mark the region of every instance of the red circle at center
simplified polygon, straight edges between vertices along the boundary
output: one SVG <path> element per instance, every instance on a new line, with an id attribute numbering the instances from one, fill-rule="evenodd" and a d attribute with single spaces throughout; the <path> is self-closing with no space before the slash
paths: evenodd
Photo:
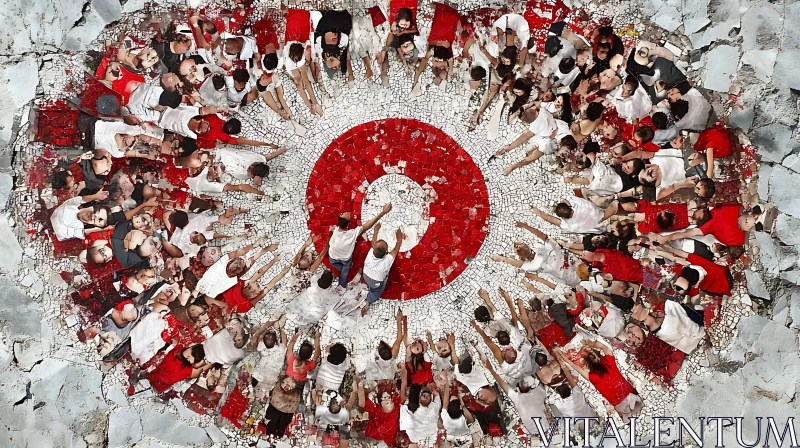
<path id="1" fill-rule="evenodd" d="M 325 246 L 339 214 L 350 211 L 353 225 L 360 225 L 362 201 L 370 183 L 389 173 L 403 174 L 422 186 L 431 185 L 437 194 L 435 202 L 430 204 L 429 226 L 420 242 L 410 250 L 399 254 L 390 272 L 388 285 L 381 297 L 387 299 L 415 299 L 437 290 L 454 280 L 477 254 L 486 236 L 489 214 L 488 192 L 481 172 L 470 156 L 446 133 L 428 124 L 412 119 L 389 119 L 369 122 L 352 128 L 333 141 L 319 158 L 313 170 L 307 187 L 306 202 L 309 215 L 308 225 L 318 250 Z M 371 249 L 370 242 L 361 237 L 356 246 L 351 277 L 362 267 L 367 252 Z M 325 264 L 330 267 L 326 256 Z"/>

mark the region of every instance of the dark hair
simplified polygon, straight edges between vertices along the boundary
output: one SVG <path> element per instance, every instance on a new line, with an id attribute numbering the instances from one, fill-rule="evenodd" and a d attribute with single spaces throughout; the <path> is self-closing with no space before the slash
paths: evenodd
<path id="1" fill-rule="evenodd" d="M 171 224 L 178 228 L 184 228 L 189 222 L 188 214 L 184 211 L 180 210 L 175 210 L 170 216 L 169 220 Z"/>
<path id="2" fill-rule="evenodd" d="M 188 347 L 193 358 L 195 363 L 201 360 L 205 359 L 205 352 L 204 348 L 202 344 L 195 344 L 194 346 Z M 186 359 L 183 355 L 184 348 L 180 354 L 184 361 L 185 365 L 192 365 Z"/>
<path id="3" fill-rule="evenodd" d="M 323 289 L 327 289 L 332 285 L 333 281 L 333 275 L 331 271 L 327 270 L 320 276 L 320 277 L 317 282 L 318 286 Z"/>
<path id="4" fill-rule="evenodd" d="M 559 64 L 559 71 L 564 74 L 570 73 L 575 67 L 576 63 L 574 58 L 568 56 L 562 59 Z"/>
<path id="5" fill-rule="evenodd" d="M 251 165 L 254 176 L 265 178 L 269 176 L 269 168 L 267 164 L 262 162 L 257 162 Z"/>
<path id="6" fill-rule="evenodd" d="M 458 367 L 458 371 L 463 374 L 468 374 L 472 372 L 473 366 L 473 361 L 471 356 L 467 355 L 459 360 Z"/>
<path id="7" fill-rule="evenodd" d="M 453 419 L 458 419 L 463 416 L 463 410 L 462 412 L 460 401 L 457 399 L 452 399 L 448 404 L 447 411 L 448 415 Z"/>
<path id="8" fill-rule="evenodd" d="M 488 308 L 483 305 L 477 307 L 474 311 L 474 316 L 477 321 L 482 322 L 487 322 L 491 321 L 491 315 Z"/>
<path id="9" fill-rule="evenodd" d="M 540 352 L 535 355 L 534 359 L 536 364 L 540 366 L 544 366 L 548 364 L 548 359 L 547 355 L 541 352 Z"/>
<path id="10" fill-rule="evenodd" d="M 635 236 L 636 228 L 635 224 L 632 222 L 624 222 L 618 221 L 616 225 L 617 230 L 619 234 L 619 238 L 621 241 L 625 240 L 629 240 Z"/>
<path id="11" fill-rule="evenodd" d="M 594 153 L 599 153 L 601 150 L 599 143 L 594 141 L 589 141 L 584 144 L 582 151 L 582 152 L 587 155 Z"/>
<path id="12" fill-rule="evenodd" d="M 398 49 L 404 44 L 407 42 L 410 42 L 416 46 L 415 39 L 415 35 L 410 33 L 406 34 L 401 34 L 401 35 L 397 37 L 398 47 Z"/>
<path id="13" fill-rule="evenodd" d="M 696 210 L 693 214 L 695 217 L 696 224 L 698 227 L 703 225 L 710 221 L 712 217 L 710 210 L 707 208 L 701 208 Z M 699 218 L 697 216 L 699 212 Z"/>
<path id="14" fill-rule="evenodd" d="M 415 354 L 411 352 L 409 365 L 410 364 L 412 376 L 416 372 L 424 369 L 425 363 L 424 353 Z"/>
<path id="15" fill-rule="evenodd" d="M 639 137 L 642 143 L 646 143 L 652 141 L 654 134 L 654 130 L 649 126 L 641 126 L 635 131 L 635 135 Z"/>
<path id="16" fill-rule="evenodd" d="M 596 243 L 592 240 L 592 246 L 595 248 L 607 248 L 611 245 L 611 240 L 608 234 L 601 234 L 599 235 L 593 235 L 592 239 L 596 238 L 594 237 L 601 238 L 600 242 Z"/>
<path id="17" fill-rule="evenodd" d="M 298 356 L 300 359 L 305 361 L 310 360 L 314 353 L 314 347 L 309 341 L 304 341 L 301 345 L 298 350 Z"/>
<path id="18" fill-rule="evenodd" d="M 688 112 L 689 108 L 688 102 L 682 99 L 678 99 L 670 105 L 670 109 L 674 117 L 679 120 L 685 116 Z"/>
<path id="19" fill-rule="evenodd" d="M 242 83 L 246 83 L 250 78 L 250 74 L 249 73 L 246 69 L 242 68 L 237 68 L 232 72 L 232 77 L 234 81 Z"/>
<path id="20" fill-rule="evenodd" d="M 67 187 L 67 178 L 72 175 L 70 171 L 59 171 L 52 174 L 51 185 L 54 190 L 59 190 L 63 189 Z"/>
<path id="21" fill-rule="evenodd" d="M 557 36 L 551 36 L 546 39 L 545 44 L 545 54 L 550 57 L 555 57 L 558 53 L 563 47 L 559 37 Z"/>
<path id="22" fill-rule="evenodd" d="M 666 113 L 660 111 L 655 113 L 651 117 L 653 125 L 655 129 L 662 130 L 667 129 L 668 123 L 668 118 Z"/>
<path id="23" fill-rule="evenodd" d="M 645 164 L 643 160 L 639 159 L 632 159 L 633 165 L 633 171 L 632 175 L 636 176 L 640 172 L 645 168 Z"/>
<path id="24" fill-rule="evenodd" d="M 223 75 L 221 74 L 214 74 L 212 77 L 212 84 L 215 89 L 215 90 L 219 90 L 223 89 L 226 85 L 225 79 Z"/>
<path id="25" fill-rule="evenodd" d="M 511 339 L 509 333 L 503 330 L 501 330 L 496 333 L 496 338 L 501 345 L 507 345 L 511 344 Z"/>
<path id="26" fill-rule="evenodd" d="M 530 305 L 534 312 L 535 311 L 542 311 L 543 307 L 540 299 L 538 298 L 534 298 L 529 301 Z"/>
<path id="27" fill-rule="evenodd" d="M 486 69 L 483 67 L 478 65 L 474 65 L 470 70 L 470 76 L 471 80 L 475 80 L 475 81 L 484 79 L 486 76 Z"/>
<path id="28" fill-rule="evenodd" d="M 522 108 L 521 107 L 527 103 L 530 97 L 532 89 L 532 83 L 529 79 L 525 78 L 520 78 L 513 82 L 512 90 L 522 90 L 523 94 L 516 97 L 513 103 L 509 109 L 509 113 L 513 114 Z"/>
<path id="29" fill-rule="evenodd" d="M 294 43 L 290 45 L 288 55 L 291 60 L 295 62 L 299 62 L 303 57 L 303 53 L 305 52 L 305 48 L 302 44 L 298 43 Z"/>
<path id="30" fill-rule="evenodd" d="M 564 219 L 570 219 L 574 211 L 570 204 L 563 202 L 559 202 L 554 208 L 554 212 L 557 217 Z"/>
<path id="31" fill-rule="evenodd" d="M 570 134 L 566 135 L 559 140 L 559 146 L 564 146 L 568 147 L 570 151 L 574 151 L 576 150 L 578 145 L 574 137 Z"/>
<path id="32" fill-rule="evenodd" d="M 238 135 L 241 131 L 241 123 L 239 119 L 235 118 L 231 118 L 223 125 L 222 129 L 226 134 L 233 135 Z"/>
<path id="33" fill-rule="evenodd" d="M 592 102 L 587 106 L 586 113 L 587 118 L 591 120 L 591 121 L 595 121 L 601 118 L 603 113 L 605 109 L 601 102 Z"/>
<path id="34" fill-rule="evenodd" d="M 702 187 L 705 191 L 705 195 L 700 196 L 705 199 L 708 199 L 714 196 L 716 192 L 716 189 L 714 180 L 710 178 L 705 178 L 698 181 L 697 185 Z"/>
<path id="35" fill-rule="evenodd" d="M 595 373 L 601 377 L 608 373 L 608 369 L 599 357 L 593 350 L 585 357 L 586 365 L 589 369 L 589 371 Z"/>
<path id="36" fill-rule="evenodd" d="M 373 255 L 377 258 L 382 259 L 380 258 L 384 258 L 387 253 L 387 249 L 381 246 L 380 246 L 373 248 Z"/>
<path id="37" fill-rule="evenodd" d="M 686 279 L 688 283 L 688 287 L 691 288 L 696 285 L 699 281 L 700 277 L 698 271 L 693 268 L 687 266 L 682 268 L 680 275 L 680 277 Z"/>
<path id="38" fill-rule="evenodd" d="M 338 59 L 342 57 L 342 53 L 341 49 L 337 46 L 330 46 L 323 49 L 322 56 L 323 60 L 325 60 L 331 57 Z"/>
<path id="39" fill-rule="evenodd" d="M 514 68 L 517 62 L 517 57 L 518 51 L 516 46 L 506 46 L 503 50 L 497 60 L 497 65 L 496 69 L 498 74 L 503 78 L 513 74 Z M 505 64 L 502 62 L 502 58 L 509 58 L 509 64 Z"/>
<path id="40" fill-rule="evenodd" d="M 348 353 L 347 349 L 344 345 L 340 343 L 336 343 L 331 347 L 329 355 L 327 357 L 328 362 L 334 365 L 339 365 L 343 363 L 347 357 Z"/>
<path id="41" fill-rule="evenodd" d="M 674 226 L 676 222 L 676 215 L 671 211 L 667 210 L 663 210 L 657 214 L 656 218 L 656 222 L 659 227 L 663 230 L 668 230 Z"/>
<path id="42" fill-rule="evenodd" d="M 407 406 L 409 411 L 413 413 L 418 409 L 420 405 L 419 403 L 420 395 L 422 390 L 422 386 L 418 384 L 410 384 L 408 391 L 408 399 Z"/>
<path id="43" fill-rule="evenodd" d="M 104 226 L 95 226 L 100 228 L 104 228 L 110 225 L 114 225 L 112 214 L 111 210 L 109 207 L 101 205 L 93 205 L 92 208 L 95 214 L 101 211 L 106 211 L 106 222 Z"/>
<path id="44" fill-rule="evenodd" d="M 570 124 L 573 120 L 573 113 L 571 101 L 571 97 L 569 93 L 563 93 L 555 96 L 554 99 L 559 96 L 563 98 L 562 99 L 563 105 L 558 118 Z"/>
<path id="45" fill-rule="evenodd" d="M 180 105 L 182 101 L 182 97 L 181 93 L 177 91 L 164 90 L 159 97 L 159 105 L 171 108 L 176 108 Z"/>
<path id="46" fill-rule="evenodd" d="M 182 150 L 182 156 L 188 156 L 194 153 L 197 149 L 196 140 L 189 137 L 185 137 L 181 142 L 180 147 Z"/>
<path id="47" fill-rule="evenodd" d="M 395 23 L 399 22 L 401 20 L 408 20 L 409 22 L 413 22 L 413 11 L 409 8 L 400 8 L 397 13 L 397 15 L 395 19 Z"/>
<path id="48" fill-rule="evenodd" d="M 570 397 L 571 395 L 571 389 L 568 384 L 564 383 L 561 384 L 555 388 L 555 390 L 559 395 L 562 399 L 566 399 Z"/>
<path id="49" fill-rule="evenodd" d="M 597 44 L 597 52 L 595 55 L 601 50 L 604 50 L 609 52 L 609 54 L 611 50 L 611 46 L 609 43 L 605 42 L 601 42 Z"/>
<path id="50" fill-rule="evenodd" d="M 276 53 L 268 53 L 263 56 L 262 60 L 262 64 L 265 69 L 271 71 L 276 69 L 279 63 L 279 59 Z"/>
<path id="51" fill-rule="evenodd" d="M 265 346 L 268 348 L 272 348 L 277 344 L 278 340 L 277 334 L 273 331 L 269 331 L 265 332 L 262 338 Z"/>
<path id="52" fill-rule="evenodd" d="M 442 46 L 432 46 L 432 56 L 438 59 L 449 60 L 452 56 L 452 52 L 449 48 Z"/>
<path id="53" fill-rule="evenodd" d="M 338 227 L 342 229 L 346 229 L 349 225 L 350 224 L 350 220 L 347 219 L 340 216 L 340 217 L 337 218 L 337 223 Z"/>
<path id="54" fill-rule="evenodd" d="M 393 356 L 392 357 L 393 354 L 391 348 L 385 342 L 381 342 L 378 347 L 377 351 L 380 358 L 386 361 L 391 360 Z"/>

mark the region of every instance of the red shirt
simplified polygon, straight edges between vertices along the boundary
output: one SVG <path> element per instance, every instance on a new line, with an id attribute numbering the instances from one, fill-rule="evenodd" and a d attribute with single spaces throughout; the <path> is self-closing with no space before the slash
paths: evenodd
<path id="1" fill-rule="evenodd" d="M 222 299 L 228 306 L 228 313 L 245 313 L 254 307 L 253 306 L 249 299 L 245 298 L 242 293 L 245 283 L 242 279 L 238 280 L 236 285 L 222 293 Z"/>
<path id="2" fill-rule="evenodd" d="M 196 143 L 198 148 L 203 149 L 210 149 L 216 147 L 216 143 L 218 140 L 226 144 L 234 145 L 238 144 L 238 139 L 224 132 L 222 129 L 225 122 L 218 116 L 213 114 L 211 115 L 204 115 L 203 118 L 209 125 L 209 131 L 204 134 L 199 134 Z"/>
<path id="3" fill-rule="evenodd" d="M 425 361 L 422 369 L 413 372 L 410 377 L 410 384 L 426 385 L 433 382 L 432 367 L 432 363 Z M 412 372 L 412 368 L 411 363 L 407 362 L 406 367 L 409 372 Z"/>
<path id="4" fill-rule="evenodd" d="M 699 227 L 699 228 L 704 235 L 711 234 L 724 245 L 731 246 L 740 246 L 745 244 L 746 238 L 746 233 L 738 227 L 738 220 L 740 213 L 740 204 L 732 204 L 719 206 L 711 209 L 711 220 Z"/>
<path id="5" fill-rule="evenodd" d="M 603 274 L 611 274 L 614 280 L 625 281 L 637 283 L 642 283 L 643 279 L 642 266 L 639 260 L 637 260 L 630 256 L 625 254 L 618 250 L 608 249 L 597 249 L 594 253 L 605 255 L 601 267 L 597 261 L 593 263 L 594 266 L 601 269 Z"/>
<path id="6" fill-rule="evenodd" d="M 594 372 L 590 371 L 588 379 L 595 387 L 600 394 L 613 406 L 620 404 L 628 395 L 634 391 L 633 386 L 623 377 L 616 364 L 614 357 L 610 355 L 606 355 L 600 360 L 607 369 L 607 373 L 602 376 Z"/>
<path id="7" fill-rule="evenodd" d="M 384 412 L 381 406 L 377 405 L 371 400 L 366 400 L 365 409 L 370 414 L 365 432 L 365 436 L 372 439 L 385 442 L 388 446 L 395 446 L 397 437 L 400 430 L 400 413 L 401 405 L 399 397 L 395 397 L 393 411 L 389 413 Z"/>
<path id="8" fill-rule="evenodd" d="M 700 290 L 715 294 L 726 295 L 731 295 L 731 287 L 728 280 L 728 275 L 729 271 L 727 267 L 719 265 L 707 259 L 694 254 L 689 254 L 687 260 L 693 265 L 699 266 L 706 271 L 706 275 L 701 282 L 697 285 Z"/>
<path id="9" fill-rule="evenodd" d="M 703 153 L 709 149 L 713 149 L 715 158 L 724 158 L 732 155 L 734 147 L 727 129 L 722 124 L 717 125 L 700 133 L 697 141 L 694 146 L 695 151 Z"/>
<path id="10" fill-rule="evenodd" d="M 291 377 L 300 382 L 304 382 L 307 380 L 307 376 L 308 372 L 314 369 L 317 365 L 317 361 L 314 360 L 306 361 L 301 371 L 295 371 L 293 366 L 297 356 L 292 355 L 287 359 L 287 364 L 286 375 Z"/>
<path id="11" fill-rule="evenodd" d="M 160 394 L 168 389 L 177 383 L 191 378 L 193 369 L 189 364 L 188 366 L 180 355 L 186 347 L 178 346 L 165 356 L 163 360 L 148 376 L 148 380 L 155 391 Z"/>

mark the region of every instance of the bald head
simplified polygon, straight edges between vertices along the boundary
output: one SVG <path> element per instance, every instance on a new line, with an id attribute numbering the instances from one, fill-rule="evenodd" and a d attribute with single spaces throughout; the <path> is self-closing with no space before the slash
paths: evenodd
<path id="1" fill-rule="evenodd" d="M 387 242 L 383 240 L 379 240 L 375 245 L 373 248 L 373 255 L 377 258 L 383 258 L 388 252 L 388 244 Z"/>

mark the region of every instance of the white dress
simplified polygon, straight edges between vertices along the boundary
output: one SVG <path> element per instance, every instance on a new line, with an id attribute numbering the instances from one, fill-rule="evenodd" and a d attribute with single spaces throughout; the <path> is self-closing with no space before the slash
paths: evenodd
<path id="1" fill-rule="evenodd" d="M 249 167 L 256 163 L 265 163 L 266 159 L 265 155 L 251 151 L 224 147 L 214 150 L 215 160 L 221 162 L 225 167 L 225 173 L 239 180 L 248 180 L 247 172 Z"/>
<path id="2" fill-rule="evenodd" d="M 703 338 L 705 333 L 703 328 L 689 318 L 685 310 L 677 302 L 671 301 L 667 301 L 664 308 L 665 315 L 660 329 L 655 334 L 658 338 L 681 351 L 688 354 L 695 350 L 698 345 Z"/>
<path id="3" fill-rule="evenodd" d="M 317 285 L 317 281 L 321 273 L 313 276 L 309 287 L 293 299 L 286 307 L 287 313 L 291 314 L 294 321 L 301 326 L 307 326 L 315 324 L 321 319 L 335 306 L 340 297 L 331 290 L 326 290 L 321 288 Z"/>
<path id="4" fill-rule="evenodd" d="M 211 266 L 208 269 L 198 282 L 196 289 L 199 293 L 204 294 L 213 298 L 226 291 L 237 284 L 238 277 L 229 277 L 227 274 L 227 266 L 230 259 L 228 254 L 225 254 Z"/>
<path id="5" fill-rule="evenodd" d="M 601 196 L 609 196 L 621 192 L 624 186 L 621 178 L 612 167 L 598 160 L 591 166 L 591 171 L 593 178 L 587 188 L 592 191 Z"/>
<path id="6" fill-rule="evenodd" d="M 604 217 L 604 211 L 595 205 L 591 201 L 581 198 L 573 197 L 568 200 L 573 210 L 573 215 L 570 219 L 561 218 L 560 229 L 574 233 L 601 233 L 601 223 Z"/>

